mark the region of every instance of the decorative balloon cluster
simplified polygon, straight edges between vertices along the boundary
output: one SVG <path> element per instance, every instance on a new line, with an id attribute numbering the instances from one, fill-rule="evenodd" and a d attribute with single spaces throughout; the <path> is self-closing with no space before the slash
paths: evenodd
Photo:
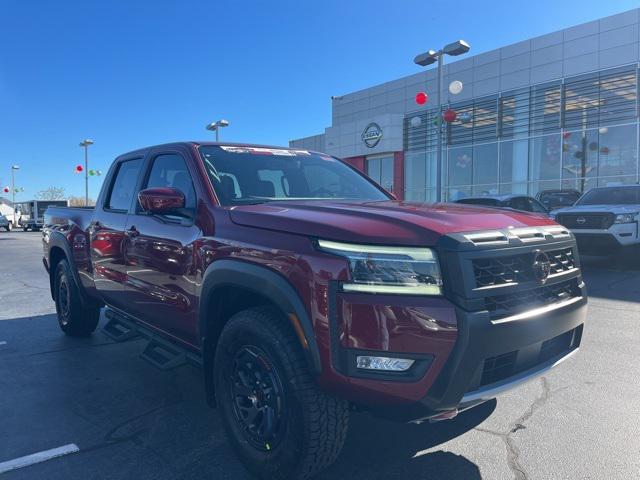
<path id="1" fill-rule="evenodd" d="M 99 170 L 91 169 L 89 170 L 88 171 L 88 175 L 91 176 L 101 176 L 103 171 Z M 84 171 L 84 167 L 81 165 L 76 165 L 75 169 L 74 170 L 75 173 L 81 173 Z"/>
<path id="2" fill-rule="evenodd" d="M 580 146 L 576 143 L 571 143 L 563 142 L 562 147 L 562 152 L 570 152 L 572 151 L 575 158 L 582 159 L 584 156 L 584 152 L 580 150 Z M 599 144 L 597 141 L 593 141 L 587 144 L 588 150 L 595 152 L 599 150 L 600 153 L 606 155 L 610 153 L 609 147 L 605 146 L 599 148 Z M 562 133 L 562 138 L 567 141 L 571 138 L 572 132 L 566 132 L 566 131 Z M 608 129 L 605 127 L 601 127 L 598 132 L 603 135 L 607 133 Z"/>
<path id="3" fill-rule="evenodd" d="M 452 123 L 458 118 L 463 123 L 467 123 L 471 121 L 471 116 L 468 112 L 464 112 L 459 117 L 455 110 L 449 108 L 442 113 L 442 120 L 448 123 Z M 448 89 L 451 94 L 456 95 L 462 92 L 463 88 L 462 82 L 458 80 L 454 80 L 449 85 Z M 427 93 L 420 91 L 415 95 L 415 102 L 419 105 L 424 105 L 428 102 L 429 98 Z M 421 124 L 419 117 L 414 117 L 411 122 L 412 126 L 417 126 Z M 436 118 L 433 124 L 437 126 L 439 122 Z M 418 120 L 414 119 L 418 118 Z"/>
<path id="4" fill-rule="evenodd" d="M 14 190 L 15 194 L 16 193 L 24 192 L 24 188 L 22 187 L 15 187 Z M 4 194 L 5 193 L 9 193 L 11 192 L 11 188 L 9 186 L 5 186 L 3 189 Z"/>

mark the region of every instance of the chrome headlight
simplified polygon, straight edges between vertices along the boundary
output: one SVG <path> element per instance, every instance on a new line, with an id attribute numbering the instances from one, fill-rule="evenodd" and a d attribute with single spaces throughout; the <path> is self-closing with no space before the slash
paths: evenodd
<path id="1" fill-rule="evenodd" d="M 616 215 L 615 222 L 617 224 L 619 224 L 632 223 L 636 221 L 636 217 L 640 214 L 637 212 L 633 213 Z"/>
<path id="2" fill-rule="evenodd" d="M 351 282 L 342 284 L 343 291 L 352 292 L 383 293 L 419 295 L 442 295 L 442 278 L 435 250 L 427 248 L 361 245 L 342 243 L 324 240 L 319 240 L 318 245 L 321 250 L 344 257 L 348 260 L 351 274 Z"/>

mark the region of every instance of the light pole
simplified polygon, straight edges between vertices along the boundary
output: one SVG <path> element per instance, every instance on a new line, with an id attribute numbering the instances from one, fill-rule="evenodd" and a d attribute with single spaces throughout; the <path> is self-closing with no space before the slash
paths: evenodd
<path id="1" fill-rule="evenodd" d="M 88 168 L 88 147 L 95 143 L 89 139 L 85 139 L 78 145 L 84 148 L 85 166 L 85 206 L 88 207 L 89 205 L 88 182 L 89 171 Z"/>
<path id="2" fill-rule="evenodd" d="M 17 225 L 16 220 L 16 215 L 15 196 L 16 192 L 15 183 L 15 171 L 20 169 L 20 165 L 12 165 L 11 167 L 12 179 L 12 197 L 13 213 L 13 217 L 12 222 L 16 225 Z"/>
<path id="3" fill-rule="evenodd" d="M 209 123 L 211 124 L 206 125 L 206 129 L 210 131 L 215 131 L 216 137 L 216 142 L 219 142 L 219 132 L 220 128 L 223 128 L 229 126 L 229 121 L 225 120 L 226 119 L 222 119 L 215 122 Z"/>
<path id="4" fill-rule="evenodd" d="M 438 127 L 437 144 L 437 158 L 436 173 L 437 177 L 436 184 L 436 199 L 438 202 L 442 200 L 442 118 L 441 97 L 443 69 L 443 60 L 445 55 L 456 56 L 466 53 L 470 50 L 470 45 L 463 40 L 459 40 L 445 46 L 441 49 L 437 51 L 433 50 L 428 50 L 427 52 L 417 55 L 414 59 L 414 63 L 423 66 L 427 66 L 437 62 L 437 90 L 436 101 L 438 106 L 437 129 Z"/>

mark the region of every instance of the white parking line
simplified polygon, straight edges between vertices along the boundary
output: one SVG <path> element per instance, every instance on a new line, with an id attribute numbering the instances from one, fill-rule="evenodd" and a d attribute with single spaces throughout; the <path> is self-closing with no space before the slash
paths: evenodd
<path id="1" fill-rule="evenodd" d="M 69 444 L 67 445 L 44 451 L 25 456 L 4 462 L 0 463 L 0 474 L 50 460 L 65 455 L 78 452 L 79 450 L 78 446 L 74 444 Z"/>

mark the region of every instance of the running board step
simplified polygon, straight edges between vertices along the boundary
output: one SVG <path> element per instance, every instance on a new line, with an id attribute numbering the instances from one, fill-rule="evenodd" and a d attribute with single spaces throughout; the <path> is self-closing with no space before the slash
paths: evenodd
<path id="1" fill-rule="evenodd" d="M 109 320 L 103 328 L 104 333 L 116 342 L 123 342 L 130 339 L 143 338 L 148 341 L 140 356 L 159 369 L 168 370 L 189 363 L 198 366 L 202 366 L 202 356 L 198 353 L 182 348 L 124 314 L 107 307 L 105 311 L 105 317 Z"/>
<path id="2" fill-rule="evenodd" d="M 105 317 L 109 320 L 103 328 L 103 332 L 110 338 L 116 342 L 123 342 L 139 336 L 139 332 L 132 323 L 125 321 L 121 317 L 111 310 L 107 309 L 105 312 Z"/>
<path id="3" fill-rule="evenodd" d="M 187 358 L 185 354 L 179 350 L 174 348 L 168 344 L 151 339 L 140 356 L 161 370 L 169 370 L 183 365 L 187 362 Z"/>

